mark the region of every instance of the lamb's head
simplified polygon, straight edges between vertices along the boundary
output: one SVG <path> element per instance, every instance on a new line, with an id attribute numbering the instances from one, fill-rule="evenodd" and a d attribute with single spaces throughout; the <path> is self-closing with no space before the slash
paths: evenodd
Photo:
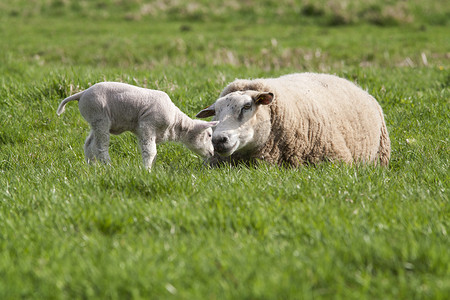
<path id="1" fill-rule="evenodd" d="M 212 127 L 218 124 L 216 121 L 206 122 L 202 120 L 194 120 L 193 126 L 185 136 L 184 144 L 192 151 L 200 156 L 208 158 L 214 155 L 214 148 L 212 144 Z"/>
<path id="2" fill-rule="evenodd" d="M 212 142 L 216 153 L 222 156 L 229 156 L 236 152 L 243 154 L 254 151 L 264 145 L 270 133 L 270 113 L 267 107 L 274 99 L 274 95 L 268 92 L 249 91 L 238 91 L 230 93 L 218 99 L 215 103 L 199 112 L 196 117 L 203 118 L 214 116 L 213 120 L 219 121 L 219 124 L 213 129 Z"/>

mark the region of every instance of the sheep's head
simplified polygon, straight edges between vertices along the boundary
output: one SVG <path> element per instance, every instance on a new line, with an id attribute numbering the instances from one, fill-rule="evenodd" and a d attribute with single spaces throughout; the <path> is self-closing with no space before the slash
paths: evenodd
<path id="1" fill-rule="evenodd" d="M 199 112 L 196 117 L 203 118 L 214 116 L 213 120 L 220 122 L 213 130 L 212 141 L 215 153 L 224 156 L 229 156 L 236 152 L 242 153 L 251 152 L 265 144 L 270 132 L 270 114 L 268 109 L 261 108 L 271 103 L 275 96 L 269 92 L 245 91 L 236 91 L 219 98 L 215 103 Z"/>

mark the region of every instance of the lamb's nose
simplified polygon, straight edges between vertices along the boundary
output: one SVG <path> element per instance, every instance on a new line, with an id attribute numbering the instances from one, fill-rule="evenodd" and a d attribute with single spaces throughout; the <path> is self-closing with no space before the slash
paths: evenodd
<path id="1" fill-rule="evenodd" d="M 212 141 L 213 145 L 219 145 L 227 143 L 229 138 L 227 136 L 223 135 L 219 135 L 217 136 L 213 136 Z"/>

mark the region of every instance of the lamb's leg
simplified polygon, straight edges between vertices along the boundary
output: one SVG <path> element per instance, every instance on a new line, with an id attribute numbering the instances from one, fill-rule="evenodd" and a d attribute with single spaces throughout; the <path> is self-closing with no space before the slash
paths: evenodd
<path id="1" fill-rule="evenodd" d="M 97 159 L 101 162 L 109 165 L 111 161 L 108 150 L 109 146 L 110 133 L 109 135 L 110 126 L 109 122 L 103 120 L 95 123 L 96 124 L 91 124 L 92 128 L 92 132 L 93 138 L 91 145 L 92 152 Z"/>
<path id="2" fill-rule="evenodd" d="M 94 142 L 93 144 L 94 137 L 92 129 L 91 131 L 87 138 L 86 139 L 84 146 L 84 150 L 86 162 L 89 163 L 93 163 L 95 160 L 95 155 L 93 149 L 92 150 Z"/>
<path id="3" fill-rule="evenodd" d="M 152 165 L 157 153 L 156 144 L 156 140 L 155 136 L 149 133 L 145 133 L 141 132 L 137 134 L 141 151 L 143 162 L 144 167 L 149 170 L 151 169 Z"/>

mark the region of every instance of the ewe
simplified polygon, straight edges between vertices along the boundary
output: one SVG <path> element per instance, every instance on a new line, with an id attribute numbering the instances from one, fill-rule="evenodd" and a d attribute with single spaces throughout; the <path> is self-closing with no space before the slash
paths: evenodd
<path id="1" fill-rule="evenodd" d="M 211 157 L 214 151 L 211 141 L 212 127 L 218 123 L 191 119 L 175 106 L 167 94 L 161 91 L 146 89 L 122 83 L 112 82 L 100 82 L 83 91 L 73 95 L 63 100 L 56 111 L 58 115 L 62 114 L 68 102 L 78 100 L 80 113 L 91 126 L 91 131 L 85 142 L 84 149 L 86 161 L 90 163 L 96 159 L 104 163 L 111 163 L 108 151 L 110 133 L 119 134 L 125 131 L 130 131 L 137 135 L 145 168 L 150 169 L 156 155 L 156 143 L 168 141 L 178 141 L 184 143 L 190 150 L 204 157 Z"/>
<path id="2" fill-rule="evenodd" d="M 373 97 L 349 81 L 332 75 L 308 73 L 286 75 L 278 78 L 247 80 L 236 80 L 225 87 L 217 101 L 197 114 L 200 119 L 214 115 L 219 124 L 214 128 L 212 140 L 216 154 L 210 161 L 212 165 L 223 162 L 235 163 L 241 161 L 246 162 L 260 159 L 279 165 L 285 164 L 296 166 L 306 163 L 315 163 L 325 160 L 332 161 L 378 163 L 384 166 L 388 165 L 390 154 L 390 142 L 381 107 Z"/>

